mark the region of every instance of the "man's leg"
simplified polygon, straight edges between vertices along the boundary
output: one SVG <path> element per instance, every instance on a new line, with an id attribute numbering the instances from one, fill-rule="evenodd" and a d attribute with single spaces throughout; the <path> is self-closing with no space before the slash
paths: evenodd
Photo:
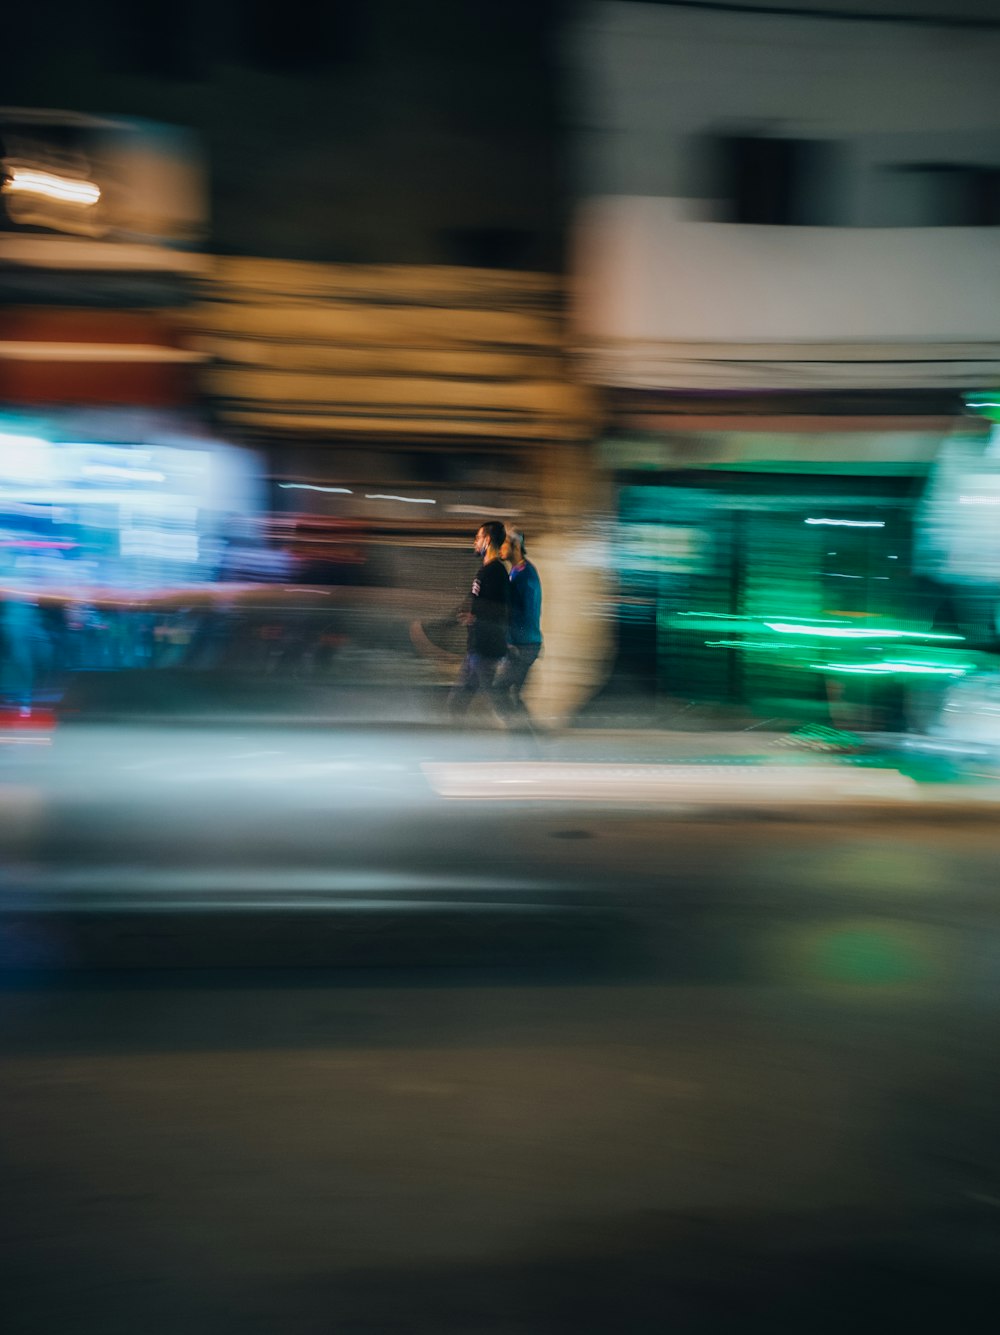
<path id="1" fill-rule="evenodd" d="M 520 694 L 529 671 L 539 654 L 540 645 L 510 645 L 506 656 L 500 665 L 494 684 L 493 698 L 495 707 L 508 727 L 518 727 L 533 732 L 535 726 Z"/>
<path id="2" fill-rule="evenodd" d="M 491 698 L 495 710 L 506 725 L 510 726 L 513 709 L 511 694 L 517 669 L 512 656 L 515 651 L 513 646 L 508 646 L 508 653 L 499 663 L 492 687 Z"/>
<path id="3" fill-rule="evenodd" d="M 463 662 L 458 679 L 449 697 L 449 711 L 456 720 L 463 718 L 467 712 L 474 696 L 479 692 L 490 695 L 499 660 L 485 658 L 476 654 L 468 654 Z"/>
<path id="4" fill-rule="evenodd" d="M 502 660 L 498 659 L 480 657 L 477 661 L 477 689 L 491 705 L 493 702 L 493 690 L 499 665 Z"/>
<path id="5" fill-rule="evenodd" d="M 477 687 L 476 657 L 468 653 L 463 660 L 458 676 L 449 694 L 448 701 L 448 711 L 453 720 L 460 720 L 465 716 Z"/>

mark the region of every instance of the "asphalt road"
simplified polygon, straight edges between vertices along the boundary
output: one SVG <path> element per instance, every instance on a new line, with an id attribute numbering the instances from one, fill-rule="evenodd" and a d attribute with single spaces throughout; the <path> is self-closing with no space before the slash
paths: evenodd
<path id="1" fill-rule="evenodd" d="M 355 741 L 332 754 L 328 738 L 80 732 L 58 753 L 7 758 L 0 1006 L 0 1252 L 8 1330 L 34 1333 L 481 1332 L 979 1330 L 995 1323 L 1000 1212 L 997 836 L 991 824 L 751 819 L 657 802 L 451 800 L 422 780 L 424 763 L 504 763 L 433 739 Z"/>
<path id="2" fill-rule="evenodd" d="M 794 1331 L 990 1328 L 995 1305 L 1000 1216 L 995 999 L 972 990 L 924 984 L 822 984 L 778 987 L 472 982 L 267 978 L 231 974 L 226 981 L 162 976 L 86 987 L 6 990 L 1 996 L 4 1301 L 12 1332 L 417 1332 Z"/>

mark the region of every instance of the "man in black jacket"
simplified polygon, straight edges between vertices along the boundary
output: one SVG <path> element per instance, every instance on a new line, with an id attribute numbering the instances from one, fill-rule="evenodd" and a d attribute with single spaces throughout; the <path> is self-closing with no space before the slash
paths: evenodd
<path id="1" fill-rule="evenodd" d="M 464 716 L 476 692 L 489 693 L 499 663 L 506 653 L 508 624 L 509 578 L 500 553 L 507 533 L 501 522 L 489 522 L 482 525 L 476 533 L 474 549 L 482 562 L 473 580 L 470 595 L 465 608 L 458 616 L 468 628 L 467 652 L 449 699 L 449 711 L 457 718 Z"/>

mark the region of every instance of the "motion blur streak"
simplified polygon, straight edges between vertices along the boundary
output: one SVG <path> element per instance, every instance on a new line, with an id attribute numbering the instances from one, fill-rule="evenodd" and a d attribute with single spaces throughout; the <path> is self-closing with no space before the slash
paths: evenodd
<path id="1" fill-rule="evenodd" d="M 1000 31 L 996 0 L 146 0 L 14 0 L 4 8 L 0 143 L 0 1238 L 4 1335 L 955 1335 L 996 1330 L 1000 1239 Z"/>
<path id="2" fill-rule="evenodd" d="M 160 362 L 190 363 L 202 360 L 196 351 L 147 345 L 108 344 L 88 341 L 86 344 L 0 341 L 0 357 L 16 360 L 35 361 L 61 360 L 66 361 L 121 362 Z"/>
<path id="3" fill-rule="evenodd" d="M 816 525 L 858 528 L 885 528 L 885 521 L 865 521 L 845 519 L 823 518 L 807 518 L 803 521 L 809 525 Z"/>
<path id="4" fill-rule="evenodd" d="M 101 188 L 92 182 L 57 176 L 51 173 L 23 168 L 15 168 L 4 183 L 3 190 L 10 193 L 26 193 L 44 196 L 51 199 L 91 207 L 101 199 Z"/>

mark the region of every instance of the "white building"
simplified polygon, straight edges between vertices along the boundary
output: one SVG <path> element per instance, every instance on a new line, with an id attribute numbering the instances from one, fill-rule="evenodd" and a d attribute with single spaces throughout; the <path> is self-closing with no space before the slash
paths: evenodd
<path id="1" fill-rule="evenodd" d="M 831 18 L 837 7 L 856 15 L 866 7 L 857 0 L 815 0 L 786 13 L 754 12 L 752 0 L 722 6 L 602 2 L 584 5 L 566 43 L 579 215 L 575 267 L 578 284 L 578 332 L 591 379 L 603 385 L 662 390 L 960 389 L 1000 383 L 1000 104 L 995 77 L 1000 55 L 1000 16 L 990 0 L 869 0 L 869 18 Z"/>

